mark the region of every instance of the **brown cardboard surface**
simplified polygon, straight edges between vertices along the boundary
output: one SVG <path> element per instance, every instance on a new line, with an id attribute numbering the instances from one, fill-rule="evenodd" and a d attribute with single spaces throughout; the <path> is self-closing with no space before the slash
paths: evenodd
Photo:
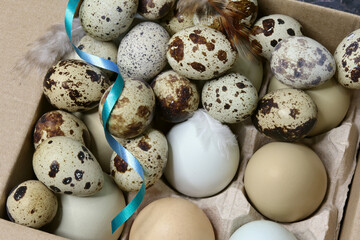
<path id="1" fill-rule="evenodd" d="M 14 70 L 17 61 L 22 58 L 35 40 L 43 35 L 51 25 L 62 22 L 67 2 L 63 0 L 48 0 L 44 1 L 32 0 L 0 0 L 0 7 L 3 11 L 0 17 L 0 44 L 1 62 L 0 66 L 1 78 L 0 98 L 1 102 L 0 109 L 1 114 L 0 121 L 0 131 L 1 135 L 0 144 L 0 218 L 6 218 L 4 210 L 4 206 L 7 195 L 14 186 L 22 181 L 33 177 L 31 166 L 31 157 L 33 152 L 32 143 L 32 131 L 35 122 L 48 106 L 42 96 L 41 86 L 42 82 L 41 77 L 35 74 L 26 76 L 19 76 Z M 258 0 L 262 16 L 274 13 L 280 13 L 292 16 L 301 22 L 304 27 L 306 35 L 323 43 L 333 53 L 337 45 L 348 33 L 360 27 L 360 17 L 354 15 L 291 0 Z M 357 239 L 360 232 L 359 226 L 360 218 L 360 194 L 358 190 L 360 182 L 360 171 L 359 167 L 355 177 L 345 219 L 341 237 L 342 240 Z M 53 235 L 14 224 L 6 220 L 0 219 L 0 239 L 63 239 Z"/>

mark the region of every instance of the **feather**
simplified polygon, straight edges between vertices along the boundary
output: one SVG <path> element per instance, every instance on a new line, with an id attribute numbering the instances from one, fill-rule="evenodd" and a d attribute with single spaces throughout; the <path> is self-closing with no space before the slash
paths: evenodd
<path id="1" fill-rule="evenodd" d="M 73 48 L 66 33 L 65 27 L 63 23 L 54 25 L 40 38 L 30 45 L 31 49 L 27 52 L 24 58 L 19 61 L 14 69 L 25 76 L 34 70 L 40 75 L 44 74 L 48 69 L 58 61 L 65 55 L 72 51 Z M 73 22 L 72 35 L 72 39 L 74 44 L 78 43 L 85 33 L 81 26 L 79 18 L 75 18 Z"/>

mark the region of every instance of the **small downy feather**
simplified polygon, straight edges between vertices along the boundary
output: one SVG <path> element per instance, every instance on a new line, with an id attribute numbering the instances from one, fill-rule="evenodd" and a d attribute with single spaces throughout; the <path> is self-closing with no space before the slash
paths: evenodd
<path id="1" fill-rule="evenodd" d="M 73 48 L 66 33 L 65 27 L 63 23 L 53 25 L 42 37 L 37 40 L 31 45 L 31 49 L 27 52 L 24 58 L 19 61 L 14 69 L 25 76 L 34 70 L 40 75 L 45 73 L 48 69 L 58 61 L 65 55 L 73 50 Z M 72 39 L 74 44 L 78 43 L 85 33 L 81 26 L 79 18 L 75 18 L 73 22 L 72 33 Z"/>

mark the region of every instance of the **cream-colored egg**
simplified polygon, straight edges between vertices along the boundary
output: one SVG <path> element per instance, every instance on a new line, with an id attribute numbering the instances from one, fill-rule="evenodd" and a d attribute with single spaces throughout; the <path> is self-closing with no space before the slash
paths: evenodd
<path id="1" fill-rule="evenodd" d="M 195 26 L 180 31 L 173 35 L 168 44 L 167 57 L 169 63 L 172 68 L 181 75 L 187 78 L 197 80 L 208 80 L 218 76 L 230 69 L 236 59 L 237 53 L 232 47 L 226 36 L 219 31 L 205 26 Z"/>
<path id="2" fill-rule="evenodd" d="M 83 61 L 70 59 L 68 60 L 62 60 L 50 68 L 45 76 L 43 83 L 43 88 L 44 94 L 50 103 L 58 109 L 69 111 L 69 112 L 84 111 L 92 109 L 98 106 L 101 96 L 110 85 L 108 77 L 97 68 Z"/>
<path id="3" fill-rule="evenodd" d="M 55 216 L 57 212 L 58 208 L 58 202 L 56 197 L 54 193 L 47 188 L 42 182 L 35 180 L 29 180 L 22 183 L 15 187 L 8 197 L 6 202 L 6 206 L 7 214 L 11 221 L 15 222 L 22 225 L 31 227 L 35 228 L 39 228 L 51 222 Z"/>
<path id="4" fill-rule="evenodd" d="M 167 30 L 170 35 L 172 35 L 186 28 L 194 26 L 193 20 L 193 16 L 189 13 L 185 13 L 181 14 L 174 11 L 171 11 L 161 22 L 160 24 Z"/>
<path id="5" fill-rule="evenodd" d="M 198 240 L 215 240 L 215 234 L 211 222 L 203 211 L 193 203 L 187 200 L 179 198 L 162 198 L 151 203 L 144 208 L 139 214 L 132 225 L 130 232 L 129 240 L 162 240 L 175 239 Z"/>
<path id="6" fill-rule="evenodd" d="M 323 46 L 318 42 L 310 38 L 301 36 L 295 36 L 283 40 L 277 44 L 272 54 L 270 62 L 271 70 L 279 81 L 295 88 L 306 89 L 314 87 L 322 84 L 329 80 L 335 74 L 336 67 L 334 59 L 331 53 Z"/>
<path id="7" fill-rule="evenodd" d="M 82 121 L 72 114 L 59 110 L 55 110 L 46 113 L 42 115 L 40 119 L 36 123 L 34 131 L 34 143 L 35 149 L 41 143 L 45 140 L 51 137 L 58 136 L 64 136 L 72 138 L 78 141 L 87 146 L 89 146 L 91 142 L 91 139 L 89 131 L 86 125 Z"/>
<path id="8" fill-rule="evenodd" d="M 274 142 L 265 145 L 255 152 L 249 161 L 245 170 L 244 181 L 246 193 L 249 199 L 255 208 L 265 216 L 273 220 L 281 222 L 291 222 L 301 220 L 311 215 L 320 205 L 324 198 L 327 188 L 327 175 L 326 170 L 322 162 L 316 153 L 308 147 L 300 144 L 290 143 Z"/>
<path id="9" fill-rule="evenodd" d="M 57 193 L 81 196 L 87 196 L 92 195 L 101 190 L 104 181 L 100 165 L 90 151 L 83 145 L 79 142 L 70 138 L 61 136 L 57 136 L 46 140 L 38 146 L 33 156 L 33 167 L 36 177 L 52 190 Z"/>
<path id="10" fill-rule="evenodd" d="M 192 116 L 194 112 L 198 109 L 199 102 L 200 100 L 200 96 L 197 90 L 196 85 L 172 70 L 169 70 L 158 75 L 151 84 L 154 91 L 156 97 L 157 107 L 157 113 L 161 115 L 162 119 L 171 122 L 180 122 L 185 120 Z"/>
<path id="11" fill-rule="evenodd" d="M 302 26 L 298 21 L 291 17 L 286 15 L 278 14 L 272 14 L 272 15 L 261 17 L 263 18 L 258 19 L 252 28 L 251 40 L 254 45 L 258 44 L 261 50 L 260 55 L 269 60 L 270 60 L 271 55 L 275 48 L 277 44 L 283 40 L 292 36 L 302 36 Z"/>
<path id="12" fill-rule="evenodd" d="M 128 140 L 124 147 L 138 160 L 144 171 L 145 182 L 145 186 L 149 187 L 155 183 L 161 177 L 167 162 L 168 156 L 168 146 L 166 138 L 160 131 L 153 129 L 149 129 L 142 135 L 134 139 Z M 110 165 L 111 174 L 118 186 L 124 191 L 130 192 L 133 191 L 138 191 L 141 187 L 143 181 L 140 176 L 133 167 L 128 165 L 123 159 L 114 152 L 111 158 Z"/>
<path id="13" fill-rule="evenodd" d="M 123 90 L 112 111 L 108 123 L 108 130 L 113 135 L 120 138 L 132 138 L 137 136 L 144 132 L 151 122 L 153 118 L 155 107 L 155 96 L 153 90 L 146 82 L 129 78 L 125 80 Z M 99 109 L 100 119 L 102 119 L 102 114 L 103 106 L 111 88 L 109 88 L 104 94 L 100 102 Z"/>
<path id="14" fill-rule="evenodd" d="M 202 90 L 202 104 L 207 113 L 217 120 L 224 123 L 237 123 L 242 121 L 249 117 L 255 109 L 257 105 L 258 97 L 257 91 L 250 81 L 242 75 L 237 73 L 232 73 L 216 79 L 206 82 Z"/>
<path id="15" fill-rule="evenodd" d="M 316 105 L 309 95 L 301 90 L 287 88 L 289 89 L 280 89 L 267 94 L 260 99 L 256 110 L 252 117 L 253 124 L 260 132 L 269 137 L 281 141 L 295 141 L 306 136 L 314 126 L 317 120 L 317 109 Z"/>
<path id="16" fill-rule="evenodd" d="M 115 0 L 84 0 L 80 8 L 79 13 L 79 17 L 83 28 L 88 34 L 97 39 L 103 41 L 108 41 L 112 40 L 116 38 L 122 33 L 126 31 L 130 26 L 134 18 L 137 11 L 138 5 L 138 0 L 117 1 Z"/>
<path id="17" fill-rule="evenodd" d="M 167 63 L 166 56 L 166 51 L 167 43 L 169 40 L 169 35 L 165 29 L 158 24 L 153 22 L 142 22 L 134 27 L 122 40 L 119 46 L 117 58 L 117 64 L 121 73 L 125 77 L 130 77 L 148 81 L 153 78 L 163 70 Z"/>
<path id="18" fill-rule="evenodd" d="M 61 195 L 59 198 L 60 205 L 58 213 L 51 224 L 46 230 L 54 234 L 71 239 L 76 240 L 117 240 L 120 236 L 123 229 L 123 225 L 113 233 L 111 229 L 111 222 L 119 212 L 125 208 L 126 204 L 123 194 L 113 181 L 110 176 L 104 174 L 104 188 L 93 196 L 85 197 L 80 197 L 68 195 Z"/>
<path id="19" fill-rule="evenodd" d="M 305 91 L 312 99 L 316 105 L 318 110 L 317 119 L 315 125 L 311 131 L 306 136 L 314 136 L 328 131 L 338 126 L 344 118 L 349 108 L 350 104 L 351 95 L 350 91 L 338 84 L 333 78 L 322 85 Z M 268 93 L 274 91 L 278 89 L 289 88 L 289 87 L 283 84 L 274 77 L 270 81 L 268 89 Z"/>
<path id="20" fill-rule="evenodd" d="M 138 10 L 139 14 L 146 18 L 150 20 L 154 20 L 162 18 L 166 16 L 173 8 L 175 4 L 175 0 L 139 0 L 139 8 Z"/>
<path id="21" fill-rule="evenodd" d="M 346 37 L 342 40 L 336 49 L 334 56 L 337 67 L 337 79 L 340 84 L 347 88 L 354 89 L 360 89 L 360 32 L 360 28 L 351 33 Z"/>

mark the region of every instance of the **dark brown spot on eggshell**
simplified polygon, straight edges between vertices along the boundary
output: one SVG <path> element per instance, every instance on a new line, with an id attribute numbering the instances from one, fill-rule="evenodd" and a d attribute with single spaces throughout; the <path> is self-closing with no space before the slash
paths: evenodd
<path id="1" fill-rule="evenodd" d="M 78 181 L 82 180 L 84 172 L 84 171 L 77 169 L 74 173 L 75 179 Z"/>
<path id="2" fill-rule="evenodd" d="M 53 185 L 52 186 L 51 184 L 50 189 L 57 193 L 60 193 L 62 191 L 60 189 Z"/>
<path id="3" fill-rule="evenodd" d="M 56 82 L 49 77 L 51 77 L 54 72 L 55 74 L 55 70 L 53 67 L 49 69 L 45 76 L 43 84 L 44 88 L 48 89 L 49 91 L 51 88 L 51 87 L 56 85 Z"/>
<path id="4" fill-rule="evenodd" d="M 70 195 L 74 193 L 70 191 L 64 191 L 64 194 Z"/>
<path id="5" fill-rule="evenodd" d="M 78 158 L 81 162 L 82 163 L 84 163 L 85 155 L 86 154 L 82 151 L 80 151 L 77 156 Z"/>
<path id="6" fill-rule="evenodd" d="M 347 47 L 345 51 L 348 56 L 351 56 L 353 52 L 356 52 L 359 46 L 358 42 L 354 42 L 352 43 Z"/>
<path id="7" fill-rule="evenodd" d="M 221 50 L 219 50 L 217 54 L 218 59 L 224 63 L 226 63 L 228 61 L 227 57 L 227 53 L 225 51 Z"/>
<path id="8" fill-rule="evenodd" d="M 163 17 L 170 11 L 172 7 L 172 3 L 170 2 L 166 2 L 159 10 L 159 18 Z"/>
<path id="9" fill-rule="evenodd" d="M 289 115 L 294 119 L 296 119 L 296 117 L 299 113 L 300 114 L 299 110 L 294 108 L 295 109 L 290 109 L 290 114 Z"/>
<path id="10" fill-rule="evenodd" d="M 26 193 L 27 189 L 27 186 L 22 186 L 18 187 L 14 193 L 14 195 L 13 196 L 16 201 L 18 201 L 22 198 L 23 198 Z"/>
<path id="11" fill-rule="evenodd" d="M 143 118 L 147 119 L 151 114 L 151 113 L 150 109 L 146 106 L 139 106 L 137 110 L 136 115 L 142 118 Z"/>
<path id="12" fill-rule="evenodd" d="M 258 111 L 265 115 L 270 113 L 273 107 L 274 108 L 279 108 L 277 103 L 273 100 L 275 99 L 269 98 L 271 99 L 261 99 L 261 100 L 258 105 Z"/>
<path id="13" fill-rule="evenodd" d="M 351 77 L 350 77 L 353 82 L 359 82 L 360 80 L 360 68 L 358 65 L 356 68 L 351 71 Z"/>
<path id="14" fill-rule="evenodd" d="M 262 21 L 263 29 L 263 34 L 266 36 L 271 36 L 273 34 L 274 30 L 275 21 L 272 19 L 266 19 Z"/>
<path id="15" fill-rule="evenodd" d="M 60 164 L 55 160 L 51 163 L 50 168 L 50 170 L 48 174 L 50 176 L 48 177 L 55 178 L 57 173 L 59 172 Z"/>
<path id="16" fill-rule="evenodd" d="M 117 171 L 121 173 L 123 173 L 127 171 L 128 165 L 119 155 L 116 155 L 115 159 L 114 160 L 114 165 Z"/>
<path id="17" fill-rule="evenodd" d="M 72 179 L 71 177 L 67 177 L 69 178 L 64 178 L 62 182 L 64 185 L 67 185 L 71 183 Z"/>
<path id="18" fill-rule="evenodd" d="M 176 60 L 178 62 L 180 62 L 184 57 L 184 44 L 182 40 L 178 37 L 174 37 L 176 38 L 171 42 L 169 46 L 170 56 Z"/>
<path id="19" fill-rule="evenodd" d="M 91 185 L 91 183 L 90 182 L 86 182 L 85 187 L 84 185 L 84 189 L 90 189 Z"/>
<path id="20" fill-rule="evenodd" d="M 198 62 L 193 62 L 190 64 L 193 69 L 199 72 L 204 72 L 206 69 L 206 67 L 202 64 Z"/>
<path id="21" fill-rule="evenodd" d="M 86 72 L 87 75 L 89 75 L 92 82 L 99 82 L 101 79 L 101 75 L 98 74 L 94 71 L 87 69 Z"/>
<path id="22" fill-rule="evenodd" d="M 64 132 L 60 129 L 61 126 L 64 122 L 63 117 L 61 113 L 57 111 L 50 111 L 52 112 L 45 113 L 38 121 L 35 127 L 34 136 L 34 143 L 40 143 L 42 136 L 42 135 L 45 130 L 47 138 L 53 137 L 56 136 L 65 136 Z"/>
<path id="23" fill-rule="evenodd" d="M 144 139 L 142 139 L 137 143 L 139 144 L 137 144 L 140 149 L 144 151 L 146 151 L 150 150 L 152 146 Z"/>

